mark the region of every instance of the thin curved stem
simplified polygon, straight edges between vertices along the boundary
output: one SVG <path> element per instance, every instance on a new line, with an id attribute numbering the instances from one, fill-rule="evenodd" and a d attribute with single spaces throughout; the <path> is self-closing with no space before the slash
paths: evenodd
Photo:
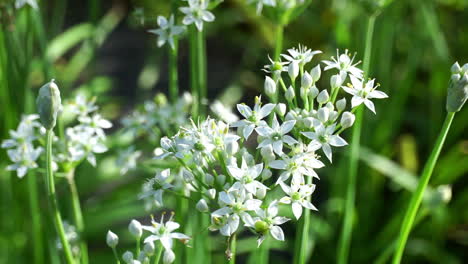
<path id="1" fill-rule="evenodd" d="M 443 126 L 428 160 L 426 163 L 417 187 L 416 191 L 412 195 L 410 203 L 404 217 L 403 223 L 401 227 L 396 249 L 392 263 L 395 264 L 399 264 L 402 258 L 405 246 L 419 207 L 421 203 L 423 196 L 425 190 L 427 186 L 446 138 L 452 122 L 456 112 L 448 112 L 445 119 Z"/>
<path id="2" fill-rule="evenodd" d="M 75 264 L 69 243 L 66 237 L 60 212 L 58 206 L 58 204 L 56 196 L 54 179 L 52 167 L 52 144 L 53 134 L 52 130 L 47 130 L 46 137 L 46 168 L 48 192 L 48 196 L 50 203 L 51 207 L 51 211 L 53 215 L 54 223 L 62 245 L 66 260 L 68 264 Z"/>
<path id="3" fill-rule="evenodd" d="M 338 250 L 338 264 L 344 264 L 348 262 L 349 252 L 352 235 L 353 217 L 355 209 L 356 179 L 358 171 L 358 161 L 361 131 L 362 127 L 363 111 L 363 107 L 359 106 L 356 112 L 356 117 L 352 132 L 352 137 L 348 162 L 348 178 L 345 205 L 345 211 L 341 235 Z M 377 15 L 373 15 L 369 17 L 367 28 L 365 47 L 364 59 L 363 63 L 364 79 L 366 78 L 368 73 L 372 49 L 372 41 L 375 22 Z"/>
<path id="4" fill-rule="evenodd" d="M 85 227 L 80 203 L 79 196 L 75 181 L 73 175 L 68 177 L 68 181 L 71 193 L 72 199 L 73 215 L 75 224 L 78 232 L 80 236 L 80 248 L 81 258 L 82 264 L 88 264 L 88 250 L 86 240 L 84 236 L 84 231 Z"/>

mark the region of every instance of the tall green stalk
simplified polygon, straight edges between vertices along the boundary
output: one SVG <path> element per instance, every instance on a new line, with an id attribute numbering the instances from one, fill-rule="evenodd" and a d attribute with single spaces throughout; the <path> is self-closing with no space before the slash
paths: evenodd
<path id="1" fill-rule="evenodd" d="M 71 193 L 73 212 L 74 221 L 78 232 L 80 236 L 80 246 L 81 260 L 81 264 L 88 264 L 88 250 L 85 237 L 84 236 L 84 231 L 85 227 L 83 218 L 82 213 L 78 192 L 74 178 L 74 172 L 71 172 L 70 177 L 69 175 L 68 180 L 69 186 Z"/>
<path id="2" fill-rule="evenodd" d="M 235 264 L 236 262 L 236 258 L 237 240 L 237 234 L 235 233 L 233 234 L 232 234 L 230 238 L 229 245 L 230 255 L 229 264 Z"/>
<path id="3" fill-rule="evenodd" d="M 177 39 L 174 39 L 174 48 L 173 48 L 169 45 L 168 44 L 169 68 L 169 98 L 172 103 L 175 103 L 178 97 L 179 92 L 178 89 L 178 69 L 177 65 L 178 51 L 178 43 Z"/>
<path id="4" fill-rule="evenodd" d="M 189 30 L 189 42 L 190 64 L 190 81 L 191 93 L 194 99 L 194 103 L 192 105 L 192 117 L 195 121 L 199 115 L 200 101 L 199 90 L 198 86 L 199 82 L 198 83 L 197 60 L 197 37 L 196 39 L 197 30 L 195 26 L 191 26 Z"/>
<path id="5" fill-rule="evenodd" d="M 407 240 L 415 219 L 417 212 L 422 200 L 424 192 L 427 186 L 440 153 L 446 138 L 452 122 L 456 112 L 447 112 L 447 114 L 443 126 L 428 160 L 426 163 L 420 179 L 416 191 L 412 195 L 410 203 L 407 210 L 401 227 L 396 249 L 392 263 L 395 264 L 399 264 L 401 260 Z"/>
<path id="6" fill-rule="evenodd" d="M 198 101 L 200 109 L 200 114 L 202 117 L 206 115 L 206 108 L 204 105 L 204 103 L 207 98 L 207 80 L 206 57 L 206 51 L 204 33 L 203 31 L 198 31 L 197 29 L 196 34 L 197 49 L 196 54 L 198 83 L 198 87 L 199 101 Z"/>
<path id="7" fill-rule="evenodd" d="M 276 27 L 276 34 L 274 60 L 276 61 L 280 59 L 280 55 L 283 47 L 283 43 L 284 35 L 283 37 L 284 31 L 284 25 L 280 23 Z"/>
<path id="8" fill-rule="evenodd" d="M 33 234 L 33 241 L 32 239 L 33 247 L 33 255 L 35 264 L 40 264 L 44 263 L 44 250 L 42 233 L 41 226 L 41 211 L 39 207 L 37 187 L 37 182 L 36 173 L 31 172 L 27 175 L 28 187 L 29 199 L 31 215 Z"/>
<path id="9" fill-rule="evenodd" d="M 302 264 L 306 263 L 309 240 L 308 238 L 310 226 L 310 209 L 305 209 L 301 218 L 299 222 L 299 226 L 296 233 L 295 250 L 294 259 L 294 263 L 298 264 Z M 312 184 L 312 177 L 306 177 L 306 184 Z M 307 199 L 310 201 L 311 197 L 310 195 Z"/>
<path id="10" fill-rule="evenodd" d="M 352 234 L 353 216 L 355 209 L 356 183 L 356 179 L 358 171 L 358 162 L 359 154 L 360 138 L 362 127 L 363 111 L 363 107 L 359 106 L 356 112 L 356 117 L 352 132 L 352 136 L 350 149 L 350 153 L 348 161 L 348 178 L 345 205 L 345 211 L 341 235 L 338 250 L 338 264 L 344 264 L 348 262 L 349 252 Z M 375 22 L 377 15 L 371 15 L 369 18 L 367 28 L 365 42 L 365 49 L 363 67 L 364 74 L 363 79 L 367 78 L 372 50 L 372 41 Z"/>
<path id="11" fill-rule="evenodd" d="M 62 245 L 66 260 L 68 264 L 75 264 L 69 243 L 66 237 L 64 228 L 61 216 L 58 205 L 55 189 L 54 177 L 52 167 L 52 147 L 53 133 L 52 129 L 48 129 L 46 133 L 46 168 L 48 192 L 48 197 L 50 202 L 52 215 L 53 217 L 54 223 Z"/>

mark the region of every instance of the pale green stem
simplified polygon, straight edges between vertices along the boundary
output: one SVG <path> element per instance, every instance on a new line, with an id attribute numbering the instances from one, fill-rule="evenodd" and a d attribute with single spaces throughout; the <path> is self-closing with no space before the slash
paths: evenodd
<path id="1" fill-rule="evenodd" d="M 117 251 L 115 247 L 112 248 L 112 249 L 114 257 L 115 257 L 116 263 L 116 264 L 120 264 L 120 262 Z"/>
<path id="2" fill-rule="evenodd" d="M 67 263 L 71 264 L 75 263 L 73 257 L 68 240 L 66 238 L 65 231 L 63 225 L 61 215 L 58 206 L 57 198 L 56 196 L 54 179 L 52 167 L 52 144 L 53 134 L 52 130 L 47 130 L 46 137 L 46 165 L 48 192 L 48 196 L 50 203 L 51 207 L 51 211 L 53 215 L 54 223 L 61 242 Z"/>
<path id="3" fill-rule="evenodd" d="M 280 59 L 280 55 L 283 47 L 283 39 L 284 29 L 284 25 L 280 23 L 276 27 L 276 36 L 275 47 L 274 60 L 277 61 Z"/>
<path id="4" fill-rule="evenodd" d="M 206 114 L 206 108 L 203 104 L 207 97 L 207 80 L 206 57 L 206 53 L 204 33 L 203 31 L 198 31 L 197 29 L 196 33 L 196 37 L 197 47 L 196 56 L 198 83 L 197 88 L 198 86 L 198 92 L 199 96 L 198 101 L 200 110 L 200 114 L 203 118 Z"/>
<path id="5" fill-rule="evenodd" d="M 197 50 L 197 45 L 196 32 L 197 30 L 195 26 L 191 26 L 189 30 L 189 42 L 190 64 L 190 81 L 191 93 L 194 99 L 192 106 L 192 118 L 197 121 L 199 114 L 199 109 L 200 105 L 199 104 L 200 100 L 199 99 L 200 95 L 197 93 L 199 92 L 198 85 L 197 64 L 196 60 L 197 56 L 196 54 Z"/>
<path id="6" fill-rule="evenodd" d="M 302 264 L 306 263 L 307 252 L 309 247 L 308 244 L 309 240 L 308 236 L 309 234 L 310 220 L 310 209 L 305 209 L 301 218 L 296 234 L 295 255 L 294 254 L 295 264 Z M 306 177 L 306 183 L 311 185 L 312 181 L 312 177 Z M 311 197 L 306 198 L 310 201 Z"/>
<path id="7" fill-rule="evenodd" d="M 169 58 L 169 97 L 171 102 L 173 103 L 177 100 L 179 92 L 178 91 L 178 71 L 177 62 L 178 54 L 177 56 L 178 43 L 177 39 L 174 39 L 174 48 L 173 48 L 169 45 L 168 44 Z"/>
<path id="8" fill-rule="evenodd" d="M 236 260 L 236 257 L 237 237 L 236 233 L 235 233 L 231 235 L 230 240 L 229 247 L 230 245 L 230 250 L 231 258 L 229 260 L 229 264 L 235 264 Z"/>
<path id="9" fill-rule="evenodd" d="M 155 258 L 153 263 L 156 264 L 158 264 L 160 261 L 161 255 L 162 257 L 163 248 L 162 243 L 161 245 L 158 249 L 157 254 L 156 252 Z"/>
<path id="10" fill-rule="evenodd" d="M 68 178 L 67 176 L 69 186 L 71 193 L 73 212 L 74 221 L 77 229 L 80 236 L 80 244 L 81 264 L 88 264 L 88 250 L 86 240 L 84 236 L 84 229 L 85 229 L 83 217 L 78 192 L 74 178 L 74 172 L 72 171 Z"/>
<path id="11" fill-rule="evenodd" d="M 31 215 L 33 234 L 33 241 L 32 241 L 34 250 L 33 254 L 34 256 L 34 263 L 39 264 L 44 263 L 44 250 L 42 233 L 41 226 L 41 214 L 39 206 L 38 198 L 37 193 L 37 182 L 36 173 L 31 172 L 27 175 L 28 181 L 28 188 L 30 204 Z"/>
<path id="12" fill-rule="evenodd" d="M 353 216 L 355 209 L 356 179 L 358 171 L 358 160 L 363 114 L 363 109 L 361 105 L 357 110 L 355 123 L 353 127 L 348 166 L 348 176 L 347 189 L 345 203 L 345 211 L 341 235 L 338 250 L 338 264 L 344 264 L 348 262 L 349 252 L 352 234 Z M 372 47 L 372 41 L 376 16 L 378 15 L 371 15 L 369 18 L 367 27 L 365 49 L 363 65 L 364 80 L 367 76 L 369 69 Z"/>
<path id="13" fill-rule="evenodd" d="M 412 196 L 401 227 L 396 249 L 392 263 L 395 264 L 399 264 L 402 258 L 405 246 L 419 207 L 421 203 L 423 196 L 425 190 L 427 186 L 446 138 L 450 128 L 452 122 L 456 112 L 448 112 L 445 119 L 443 126 L 428 160 L 426 163 L 424 168 L 416 190 L 412 195 Z"/>

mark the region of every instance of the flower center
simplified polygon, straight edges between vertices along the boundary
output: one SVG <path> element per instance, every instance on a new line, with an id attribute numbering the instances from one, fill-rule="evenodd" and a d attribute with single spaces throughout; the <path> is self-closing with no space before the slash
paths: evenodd
<path id="1" fill-rule="evenodd" d="M 261 234 L 265 234 L 269 229 L 269 224 L 267 222 L 259 220 L 260 221 L 255 222 L 254 227 L 256 232 Z"/>
<path id="2" fill-rule="evenodd" d="M 292 199 L 295 200 L 299 200 L 301 198 L 301 194 L 300 196 L 299 192 L 294 192 L 291 196 Z"/>

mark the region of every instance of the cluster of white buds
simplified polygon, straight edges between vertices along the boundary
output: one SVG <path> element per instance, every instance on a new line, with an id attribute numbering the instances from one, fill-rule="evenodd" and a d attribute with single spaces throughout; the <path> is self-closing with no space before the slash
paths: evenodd
<path id="1" fill-rule="evenodd" d="M 173 214 L 171 216 L 165 223 L 164 220 L 164 212 L 159 223 L 152 219 L 150 226 L 142 225 L 138 220 L 132 220 L 129 225 L 128 229 L 130 233 L 137 241 L 138 245 L 135 254 L 131 251 L 127 251 L 121 256 L 125 263 L 130 264 L 143 264 L 152 263 L 151 259 L 156 256 L 159 250 L 164 250 L 163 261 L 164 264 L 174 263 L 176 257 L 174 251 L 172 250 L 173 246 L 173 240 L 176 239 L 185 244 L 190 240 L 190 237 L 184 234 L 177 232 L 173 232 L 181 226 L 178 223 L 172 220 Z M 109 230 L 106 237 L 106 244 L 115 251 L 119 241 L 118 235 Z M 143 237 L 143 250 L 140 251 L 140 244 Z"/>
<path id="2" fill-rule="evenodd" d="M 187 0 L 188 5 L 179 8 L 180 12 L 182 12 L 184 16 L 182 20 L 182 24 L 177 25 L 177 21 L 175 21 L 174 14 L 172 14 L 167 18 L 163 16 L 158 16 L 157 23 L 159 28 L 150 30 L 148 32 L 158 35 L 157 45 L 160 47 L 164 45 L 165 43 L 169 43 L 172 49 L 175 49 L 174 39 L 180 35 L 187 30 L 187 26 L 194 24 L 198 31 L 202 31 L 205 22 L 214 22 L 215 16 L 209 11 L 210 7 L 210 0 Z"/>
<path id="3" fill-rule="evenodd" d="M 468 98 L 468 63 L 464 64 L 461 68 L 457 61 L 451 68 L 452 75 L 448 89 L 447 100 L 446 108 L 448 112 L 456 112 L 460 111 L 463 106 Z"/>
<path id="4" fill-rule="evenodd" d="M 284 235 L 280 225 L 290 220 L 284 216 L 278 215 L 278 207 L 282 204 L 290 205 L 296 220 L 301 217 L 303 210 L 318 210 L 311 204 L 311 197 L 315 189 L 312 179 L 319 178 L 316 170 L 325 166 L 317 152 L 322 151 L 329 161 L 332 161 L 332 147 L 341 147 L 347 145 L 346 141 L 340 136 L 343 131 L 353 125 L 355 117 L 353 113 L 362 102 L 375 113 L 375 107 L 370 99 L 387 97 L 385 93 L 376 90 L 373 80 L 364 80 L 362 72 L 346 52 L 329 61 L 323 61 L 326 66 L 324 70 L 336 69 L 337 73 L 330 77 L 330 89 L 318 89 L 319 81 L 323 74 L 319 65 L 308 67 L 314 55 L 321 53 L 301 46 L 297 49 L 291 49 L 281 56 L 287 61 L 273 61 L 264 68 L 270 75 L 265 78 L 265 91 L 272 103 L 262 104 L 261 97 L 257 97 L 253 108 L 241 103 L 236 106 L 243 119 L 229 124 L 209 118 L 203 121 L 193 122 L 190 127 L 182 127 L 174 137 L 163 137 L 157 158 L 177 161 L 181 166 L 180 173 L 166 175 L 165 179 L 173 178 L 185 181 L 187 188 L 191 191 L 186 193 L 196 192 L 197 197 L 203 196 L 195 205 L 198 210 L 211 216 L 210 230 L 218 230 L 223 236 L 231 236 L 243 226 L 257 234 L 259 244 L 269 235 L 278 240 L 284 240 Z M 337 99 L 342 90 L 353 96 L 348 110 L 345 98 Z M 164 184 L 159 184 L 160 188 L 151 191 L 159 196 L 165 189 Z M 278 184 L 283 191 L 283 195 L 270 191 Z M 343 85 L 349 77 L 351 84 Z M 287 74 L 288 78 L 283 78 L 283 73 Z"/>

